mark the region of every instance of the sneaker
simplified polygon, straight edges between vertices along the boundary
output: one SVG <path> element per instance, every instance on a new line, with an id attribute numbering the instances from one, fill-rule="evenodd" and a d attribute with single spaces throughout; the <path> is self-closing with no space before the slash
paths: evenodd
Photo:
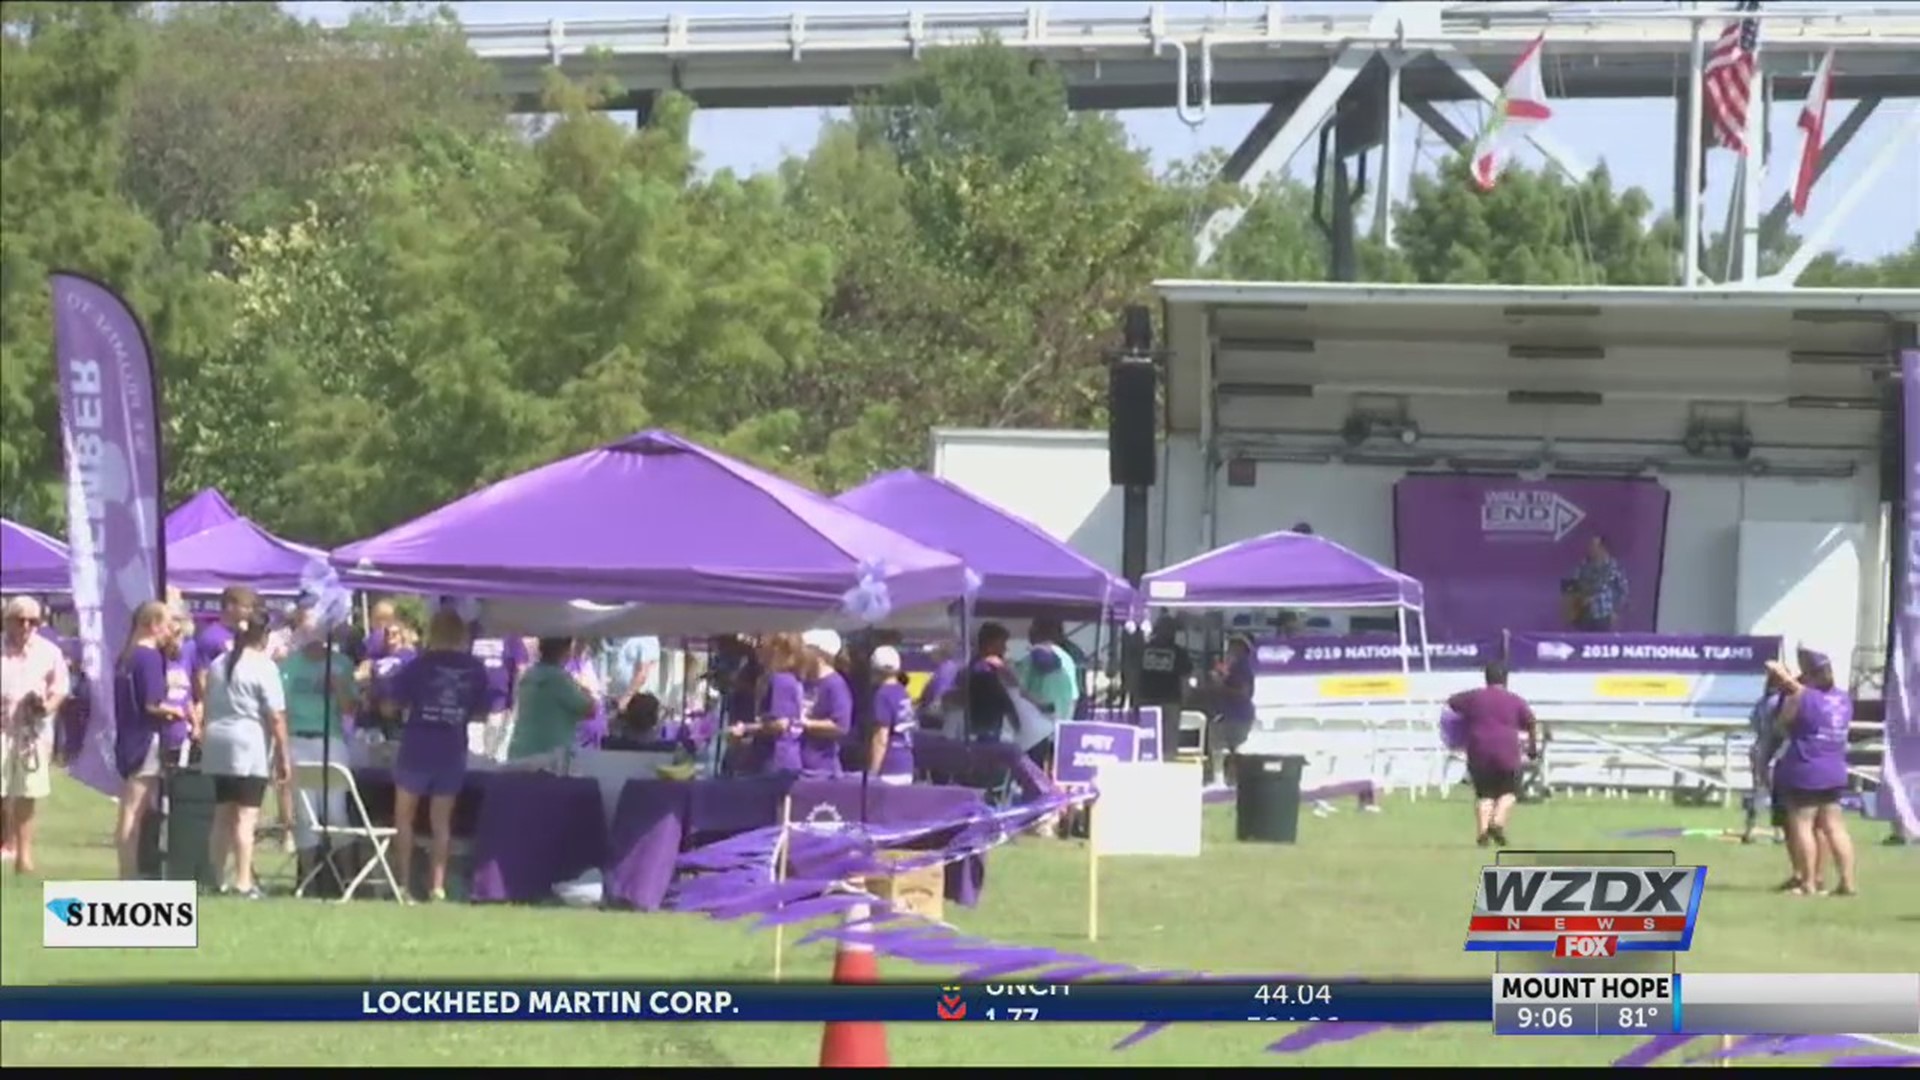
<path id="1" fill-rule="evenodd" d="M 265 899 L 265 894 L 257 884 L 242 892 L 237 892 L 238 898 L 252 901 Z"/>
<path id="2" fill-rule="evenodd" d="M 1494 844 L 1503 848 L 1508 846 L 1508 840 L 1503 827 L 1494 826 L 1489 828 L 1488 833 Z"/>
<path id="3" fill-rule="evenodd" d="M 1478 847 L 1485 848 L 1489 845 L 1490 841 L 1489 835 L 1485 833 L 1480 833 L 1477 838 L 1476 843 Z"/>

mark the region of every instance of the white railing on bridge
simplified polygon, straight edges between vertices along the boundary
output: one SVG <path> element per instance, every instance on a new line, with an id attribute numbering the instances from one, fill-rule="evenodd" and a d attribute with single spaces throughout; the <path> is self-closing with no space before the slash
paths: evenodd
<path id="1" fill-rule="evenodd" d="M 1159 4 L 1137 15 L 1089 15 L 1055 12 L 1043 6 L 1004 10 L 689 16 L 470 25 L 464 32 L 477 55 L 489 60 L 545 59 L 553 62 L 599 52 L 628 56 L 750 55 L 787 53 L 798 59 L 810 50 L 833 53 L 898 52 L 916 54 L 924 47 L 974 43 L 989 33 L 1012 47 L 1045 50 L 1151 49 L 1166 42 L 1203 42 L 1215 49 L 1255 49 L 1294 46 L 1330 47 L 1352 43 L 1420 45 L 1523 42 L 1544 31 L 1555 41 L 1599 48 L 1684 47 L 1690 42 L 1692 15 L 1684 11 L 1609 12 L 1605 7 L 1532 7 L 1509 11 L 1496 7 L 1419 4 L 1391 5 L 1367 14 L 1304 13 L 1270 3 L 1257 12 L 1198 15 L 1171 14 Z M 1910 10 L 1838 5 L 1765 11 L 1765 40 L 1776 47 L 1870 49 L 1920 48 L 1920 19 Z"/>

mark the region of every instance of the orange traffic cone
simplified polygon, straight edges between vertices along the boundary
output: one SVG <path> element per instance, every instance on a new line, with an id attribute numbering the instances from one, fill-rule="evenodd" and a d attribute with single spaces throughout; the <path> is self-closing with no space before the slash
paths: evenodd
<path id="1" fill-rule="evenodd" d="M 827 1023 L 824 1030 L 820 1058 L 820 1067 L 886 1067 L 890 1065 L 884 1025 L 876 1021 L 841 1021 Z M 841 940 L 837 949 L 832 982 L 837 985 L 870 985 L 879 982 L 877 962 L 872 946 L 865 942 Z M 858 904 L 848 910 L 846 920 L 847 925 L 866 924 L 871 917 L 868 905 Z"/>

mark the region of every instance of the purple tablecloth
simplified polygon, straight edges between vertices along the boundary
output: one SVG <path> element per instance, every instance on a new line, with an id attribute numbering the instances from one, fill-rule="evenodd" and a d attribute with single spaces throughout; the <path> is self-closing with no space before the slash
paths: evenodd
<path id="1" fill-rule="evenodd" d="M 830 818 L 824 807 L 844 821 L 860 821 L 862 784 L 856 779 L 808 780 L 783 776 L 700 781 L 630 780 L 624 785 L 614 817 L 605 887 L 608 900 L 646 911 L 661 909 L 674 876 L 677 857 L 684 849 L 728 835 L 777 824 L 783 799 L 791 794 L 793 819 L 804 822 L 814 815 Z M 922 785 L 899 787 L 867 785 L 867 821 L 896 826 L 917 822 L 957 818 L 986 807 L 980 792 L 968 788 Z M 958 903 L 972 907 L 984 886 L 985 860 L 977 856 L 947 867 L 947 896 Z M 805 867 L 793 867 L 794 874 L 804 874 Z"/>
<path id="2" fill-rule="evenodd" d="M 552 899 L 554 886 L 604 866 L 608 849 L 606 823 L 598 782 L 590 778 L 564 777 L 539 772 L 470 772 L 456 804 L 454 834 L 471 839 L 473 869 L 468 898 L 475 902 L 538 902 Z M 369 814 L 376 823 L 392 822 L 393 790 L 390 772 L 381 768 L 355 771 Z M 423 799 L 416 834 L 426 836 L 428 827 Z"/>
<path id="3" fill-rule="evenodd" d="M 1019 791 L 1019 803 L 1030 802 L 1053 790 L 1053 780 L 1014 744 L 1003 742 L 979 743 L 962 741 L 925 731 L 916 734 L 914 746 L 916 768 L 939 782 L 986 788 L 997 787 L 1010 776 Z"/>

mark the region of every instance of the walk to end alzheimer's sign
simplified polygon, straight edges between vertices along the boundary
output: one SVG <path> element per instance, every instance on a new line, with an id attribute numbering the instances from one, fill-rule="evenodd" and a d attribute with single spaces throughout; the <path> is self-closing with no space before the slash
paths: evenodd
<path id="1" fill-rule="evenodd" d="M 1476 640 L 1428 641 L 1423 660 L 1421 644 L 1416 641 L 1403 645 L 1397 636 L 1381 634 L 1334 637 L 1314 637 L 1274 639 L 1261 642 L 1255 647 L 1254 668 L 1256 675 L 1283 675 L 1370 671 L 1406 671 L 1418 672 L 1428 665 L 1434 670 L 1477 670 L 1502 656 L 1502 642 L 1494 637 Z"/>
<path id="2" fill-rule="evenodd" d="M 1397 482 L 1394 497 L 1396 568 L 1423 583 L 1428 632 L 1446 640 L 1485 637 L 1511 629 L 1543 631 L 1569 626 L 1563 583 L 1579 574 L 1597 539 L 1603 544 L 1625 586 L 1614 629 L 1646 633 L 1654 630 L 1669 505 L 1669 492 L 1652 480 L 1556 478 L 1528 482 L 1517 477 L 1410 475 Z"/>
<path id="3" fill-rule="evenodd" d="M 1058 784 L 1070 786 L 1095 786 L 1101 768 L 1106 765 L 1137 762 L 1140 730 L 1128 724 L 1079 721 L 1069 721 L 1058 724 L 1055 733 L 1054 777 Z"/>
<path id="4" fill-rule="evenodd" d="M 1782 642 L 1778 637 L 1713 636 L 1635 634 L 1513 634 L 1509 640 L 1508 661 L 1514 671 L 1647 671 L 1695 674 L 1763 674 L 1766 662 L 1780 659 Z"/>

